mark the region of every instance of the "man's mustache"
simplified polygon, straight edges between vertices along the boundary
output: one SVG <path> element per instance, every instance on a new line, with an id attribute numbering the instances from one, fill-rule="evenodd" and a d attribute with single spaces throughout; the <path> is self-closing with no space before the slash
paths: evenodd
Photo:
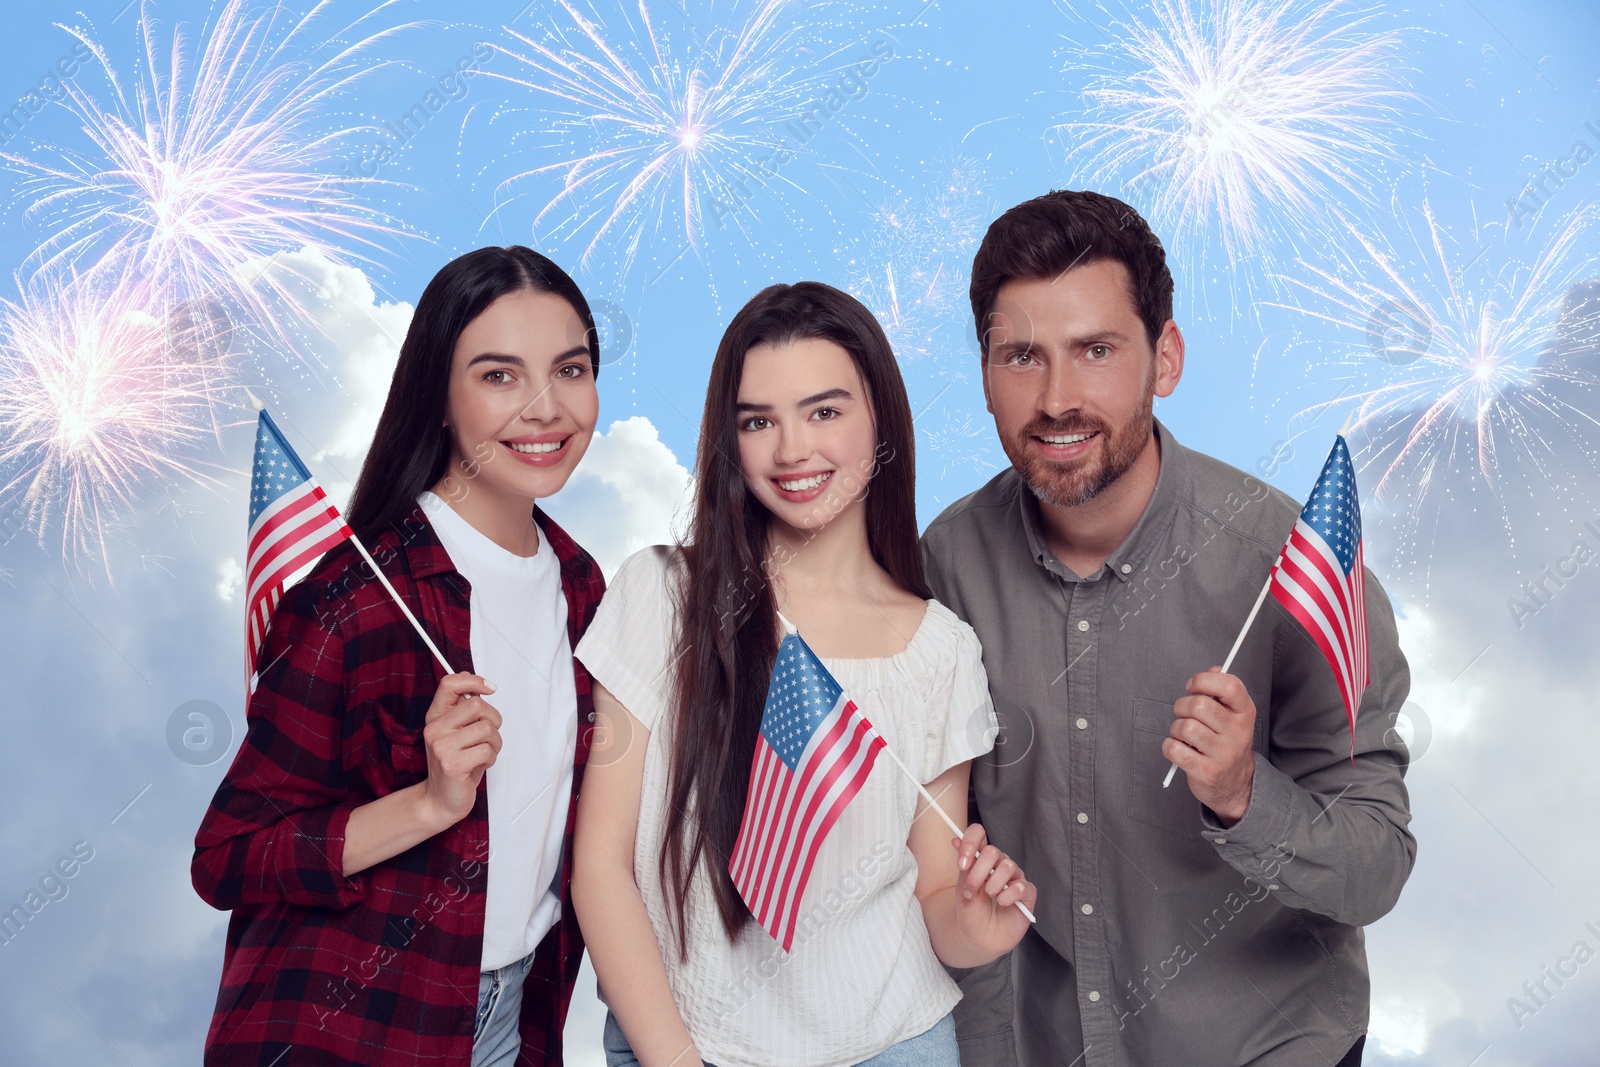
<path id="1" fill-rule="evenodd" d="M 1036 419 L 1028 424 L 1021 432 L 1024 438 L 1036 436 L 1069 434 L 1098 432 L 1110 437 L 1109 428 L 1103 422 L 1086 419 L 1080 416 L 1052 420 Z"/>

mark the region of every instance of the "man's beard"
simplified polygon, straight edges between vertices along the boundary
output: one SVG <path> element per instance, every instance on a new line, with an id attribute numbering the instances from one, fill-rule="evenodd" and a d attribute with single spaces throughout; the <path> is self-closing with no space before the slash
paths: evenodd
<path id="1" fill-rule="evenodd" d="M 1012 440 L 1003 442 L 1012 464 L 1034 495 L 1047 504 L 1067 508 L 1087 503 L 1122 476 L 1137 462 L 1153 432 L 1153 392 L 1147 391 L 1141 409 L 1113 431 L 1106 423 L 1074 412 L 1059 420 L 1035 418 Z M 1033 436 L 1098 432 L 1102 441 L 1098 451 L 1083 459 L 1069 462 L 1054 462 L 1036 454 Z"/>

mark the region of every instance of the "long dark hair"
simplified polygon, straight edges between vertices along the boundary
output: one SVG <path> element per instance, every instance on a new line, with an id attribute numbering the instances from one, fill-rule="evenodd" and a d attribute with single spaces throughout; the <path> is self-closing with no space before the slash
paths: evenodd
<path id="1" fill-rule="evenodd" d="M 847 351 L 856 365 L 872 407 L 878 443 L 864 514 L 870 554 L 902 588 L 929 599 L 917 538 L 914 497 L 914 437 L 909 400 L 888 340 L 869 310 L 850 295 L 820 282 L 802 282 L 765 288 L 736 314 L 720 341 L 711 372 L 698 445 L 695 507 L 687 543 L 681 546 L 687 569 L 676 600 L 679 658 L 672 691 L 674 723 L 668 783 L 669 798 L 660 871 L 676 912 L 680 955 L 687 959 L 686 901 L 696 867 L 704 862 L 730 941 L 751 917 L 727 870 L 746 801 L 750 768 L 778 642 L 776 609 L 767 563 L 769 510 L 748 490 L 739 456 L 737 399 L 747 352 L 758 345 L 824 338 Z"/>
<path id="2" fill-rule="evenodd" d="M 592 369 L 597 375 L 600 358 L 599 340 L 590 306 L 572 278 L 550 259 L 522 245 L 480 248 L 450 261 L 434 276 L 419 299 L 400 353 L 386 402 L 347 509 L 347 522 L 364 541 L 411 512 L 419 493 L 439 482 L 450 458 L 450 437 L 443 424 L 447 409 L 449 379 L 456 344 L 462 331 L 499 297 L 520 290 L 552 293 L 569 302 L 585 328 Z"/>

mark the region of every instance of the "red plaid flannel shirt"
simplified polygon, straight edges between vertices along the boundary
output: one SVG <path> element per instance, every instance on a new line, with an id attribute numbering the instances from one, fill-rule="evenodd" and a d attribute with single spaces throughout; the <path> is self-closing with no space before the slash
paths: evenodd
<path id="1" fill-rule="evenodd" d="M 470 815 L 435 837 L 347 879 L 341 874 L 345 826 L 352 809 L 427 777 L 422 728 L 442 670 L 349 541 L 328 552 L 308 577 L 287 590 L 273 615 L 258 661 L 263 667 L 248 707 L 246 736 L 198 831 L 191 878 L 200 897 L 217 909 L 231 910 L 219 996 L 206 1042 L 206 1064 L 316 1065 L 351 1064 L 468 1064 L 473 1043 L 487 882 L 488 808 L 483 782 Z M 539 947 L 527 976 L 520 1022 L 520 1067 L 562 1063 L 562 1029 L 584 946 L 569 894 L 576 803 L 594 726 L 589 674 L 574 660 L 578 724 L 576 762 L 560 876 L 563 917 Z M 469 583 L 454 567 L 420 506 L 368 546 L 384 573 L 456 670 L 471 671 Z M 537 508 L 541 533 L 558 558 L 573 647 L 591 620 L 605 587 L 595 561 Z"/>

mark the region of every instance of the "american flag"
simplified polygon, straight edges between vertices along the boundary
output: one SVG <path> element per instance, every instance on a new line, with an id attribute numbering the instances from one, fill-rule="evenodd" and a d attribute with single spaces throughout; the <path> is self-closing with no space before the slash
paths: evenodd
<path id="1" fill-rule="evenodd" d="M 786 633 L 778 650 L 755 751 L 742 823 L 729 865 L 733 881 L 755 918 L 788 951 L 792 950 L 800 902 L 819 847 L 851 799 L 860 790 L 885 742 L 797 633 Z"/>
<path id="2" fill-rule="evenodd" d="M 352 531 L 283 436 L 265 409 L 260 412 L 251 486 L 247 560 L 247 623 L 246 680 L 255 673 L 255 663 L 272 613 L 290 575 L 351 535 Z"/>
<path id="3" fill-rule="evenodd" d="M 1347 710 L 1353 756 L 1355 718 L 1369 678 L 1367 647 L 1361 519 L 1355 474 L 1345 439 L 1338 436 L 1317 482 L 1273 570 L 1270 587 L 1273 597 L 1305 627 L 1331 665 Z"/>

